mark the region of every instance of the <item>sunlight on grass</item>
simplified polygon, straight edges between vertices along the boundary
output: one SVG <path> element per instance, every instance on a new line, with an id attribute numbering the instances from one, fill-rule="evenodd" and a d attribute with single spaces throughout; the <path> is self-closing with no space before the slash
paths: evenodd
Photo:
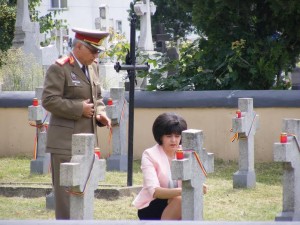
<path id="1" fill-rule="evenodd" d="M 211 179 L 207 178 L 208 194 L 205 195 L 204 200 L 204 216 L 205 220 L 237 221 L 247 221 L 274 220 L 275 217 L 281 209 L 282 195 L 282 186 L 272 186 L 260 183 L 257 183 L 255 188 L 251 189 L 232 189 L 233 185 L 232 181 L 220 179 Z"/>
<path id="2" fill-rule="evenodd" d="M 32 198 L 12 197 L 8 198 L 6 197 L 0 196 L 0 219 L 16 219 L 20 220 L 31 219 L 54 219 L 54 211 L 50 210 L 47 210 L 46 207 L 45 198 Z"/>
<path id="3" fill-rule="evenodd" d="M 257 180 L 255 188 L 249 189 L 233 189 L 232 175 L 238 170 L 238 162 L 215 160 L 215 172 L 207 176 L 206 183 L 208 186 L 208 192 L 204 197 L 204 220 L 213 221 L 274 221 L 275 217 L 282 209 L 282 189 L 281 180 L 283 171 L 281 163 L 256 163 L 255 168 Z M 35 198 L 9 197 L 0 196 L 0 219 L 54 219 L 54 212 L 51 210 L 46 210 L 45 202 L 45 198 Z M 51 183 L 51 175 L 30 175 L 30 159 L 25 157 L 18 157 L 14 158 L 0 158 L 0 183 Z M 123 197 L 116 200 L 95 199 L 95 210 L 94 219 L 101 220 L 137 220 L 137 211 L 131 204 L 134 198 L 134 195 L 127 197 Z M 107 171 L 105 181 L 100 182 L 100 185 L 127 186 L 127 173 Z M 140 161 L 134 161 L 133 168 L 133 185 L 142 185 L 142 174 L 140 168 Z"/>
<path id="4" fill-rule="evenodd" d="M 131 205 L 131 204 L 133 200 L 133 196 L 131 197 L 123 197 L 119 199 L 111 201 L 101 199 L 97 199 L 95 202 L 95 211 L 94 218 L 100 220 L 136 220 L 138 219 L 137 215 L 137 211 L 136 208 Z"/>
<path id="5" fill-rule="evenodd" d="M 36 174 L 30 174 L 30 163 L 31 159 L 27 157 L 17 157 L 13 158 L 9 157 L 7 158 L 0 158 L 0 183 L 46 183 L 51 184 L 51 176 L 50 172 L 47 174 L 42 175 Z M 108 184 L 118 186 L 127 186 L 127 173 L 125 172 L 106 171 L 105 177 L 104 181 L 100 182 L 100 184 Z M 140 162 L 141 161 L 137 160 L 133 162 L 133 170 L 134 174 L 133 179 L 133 185 L 142 185 L 142 174 L 140 168 Z"/>

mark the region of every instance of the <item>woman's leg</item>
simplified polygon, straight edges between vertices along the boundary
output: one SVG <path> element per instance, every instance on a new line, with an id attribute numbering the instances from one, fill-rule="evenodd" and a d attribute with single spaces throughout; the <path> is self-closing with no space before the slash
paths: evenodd
<path id="1" fill-rule="evenodd" d="M 165 208 L 161 217 L 161 220 L 181 220 L 181 196 L 180 196 L 170 199 L 169 200 L 167 207 Z"/>

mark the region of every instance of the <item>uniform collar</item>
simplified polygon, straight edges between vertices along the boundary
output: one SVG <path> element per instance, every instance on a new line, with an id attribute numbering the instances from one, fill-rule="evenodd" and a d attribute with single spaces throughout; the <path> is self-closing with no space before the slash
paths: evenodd
<path id="1" fill-rule="evenodd" d="M 78 64 L 81 69 L 83 65 L 84 64 L 81 64 L 79 60 L 78 60 L 73 52 L 71 52 L 72 55 Z"/>

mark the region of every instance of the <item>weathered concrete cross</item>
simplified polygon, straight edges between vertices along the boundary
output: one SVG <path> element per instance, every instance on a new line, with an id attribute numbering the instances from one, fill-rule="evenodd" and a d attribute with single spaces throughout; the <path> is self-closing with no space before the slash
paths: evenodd
<path id="1" fill-rule="evenodd" d="M 283 127 L 282 131 L 288 134 L 288 143 L 274 143 L 274 161 L 283 162 L 284 167 L 283 182 L 283 209 L 281 213 L 277 216 L 275 220 L 280 221 L 300 221 L 300 149 L 299 145 L 300 135 L 300 119 L 283 119 Z"/>
<path id="2" fill-rule="evenodd" d="M 128 112 L 128 104 L 125 98 L 125 88 L 110 88 L 110 96 L 113 101 L 113 105 L 106 105 L 106 111 L 108 116 L 111 120 L 112 124 L 112 154 L 107 160 L 107 170 L 127 171 L 128 163 L 128 147 L 126 139 L 127 135 Z"/>
<path id="3" fill-rule="evenodd" d="M 35 121 L 34 122 L 36 123 L 31 125 L 36 126 L 36 144 L 35 155 L 33 160 L 31 160 L 30 166 L 30 170 L 31 174 L 44 174 L 49 173 L 50 163 L 50 154 L 46 152 L 47 131 L 46 127 L 46 123 L 48 123 L 49 114 L 47 117 L 47 113 L 46 111 L 41 105 L 41 96 L 43 88 L 36 88 L 35 93 L 35 101 L 38 105 L 30 105 L 28 108 L 28 120 L 31 122 Z"/>
<path id="4" fill-rule="evenodd" d="M 84 220 L 93 219 L 94 207 L 94 190 L 96 190 L 98 186 L 99 181 L 104 180 L 105 170 L 106 163 L 104 159 L 99 159 L 94 153 L 94 147 L 95 139 L 94 134 L 89 134 L 84 133 L 80 134 L 74 134 L 72 137 L 72 157 L 70 163 L 62 163 L 60 167 L 61 172 L 60 177 L 60 182 L 61 186 L 67 187 L 70 194 L 70 219 L 79 219 Z"/>
<path id="5" fill-rule="evenodd" d="M 207 153 L 203 147 L 203 132 L 199 130 L 190 129 L 182 132 L 182 146 L 184 153 L 184 158 L 181 160 L 174 159 L 171 166 L 172 180 L 182 180 L 182 220 L 203 220 L 203 183 L 205 182 L 206 172 L 213 172 L 214 168 L 214 157 L 212 153 Z M 196 153 L 199 157 L 200 165 L 199 164 L 196 157 Z M 201 166 L 205 167 L 206 164 L 206 171 L 203 167 L 201 170 Z"/>
<path id="6" fill-rule="evenodd" d="M 151 15 L 154 15 L 156 8 L 155 4 L 149 0 L 144 0 L 142 1 L 138 1 L 134 6 L 135 13 L 139 16 L 141 16 L 141 20 L 140 27 L 141 30 L 140 35 L 140 39 L 138 43 L 138 47 L 142 50 L 147 51 L 153 51 L 154 49 L 152 38 L 151 21 Z"/>
<path id="7" fill-rule="evenodd" d="M 259 117 L 253 110 L 253 98 L 238 98 L 238 107 L 241 113 L 241 117 L 232 119 L 233 132 L 238 133 L 239 139 L 239 170 L 233 176 L 233 188 L 251 188 L 255 187 L 256 183 L 256 176 L 254 168 L 254 136 L 259 125 Z"/>

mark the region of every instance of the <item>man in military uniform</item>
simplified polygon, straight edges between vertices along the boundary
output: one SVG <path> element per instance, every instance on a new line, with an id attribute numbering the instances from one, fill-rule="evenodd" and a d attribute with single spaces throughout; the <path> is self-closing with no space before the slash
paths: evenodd
<path id="1" fill-rule="evenodd" d="M 47 134 L 47 152 L 51 153 L 52 181 L 54 186 L 55 202 L 55 211 L 56 219 L 70 219 L 69 204 L 69 195 L 64 188 L 59 185 L 60 168 L 60 164 L 71 160 L 71 149 L 72 135 L 78 133 L 94 133 L 97 141 L 96 125 L 111 127 L 111 122 L 105 112 L 105 106 L 102 99 L 98 73 L 98 67 L 95 61 L 98 57 L 101 48 L 101 43 L 110 33 L 91 30 L 73 28 L 75 35 L 72 52 L 68 56 L 58 59 L 55 64 L 51 65 L 47 71 L 44 84 L 44 88 L 42 96 L 42 104 L 45 109 L 51 113 L 51 117 Z"/>

